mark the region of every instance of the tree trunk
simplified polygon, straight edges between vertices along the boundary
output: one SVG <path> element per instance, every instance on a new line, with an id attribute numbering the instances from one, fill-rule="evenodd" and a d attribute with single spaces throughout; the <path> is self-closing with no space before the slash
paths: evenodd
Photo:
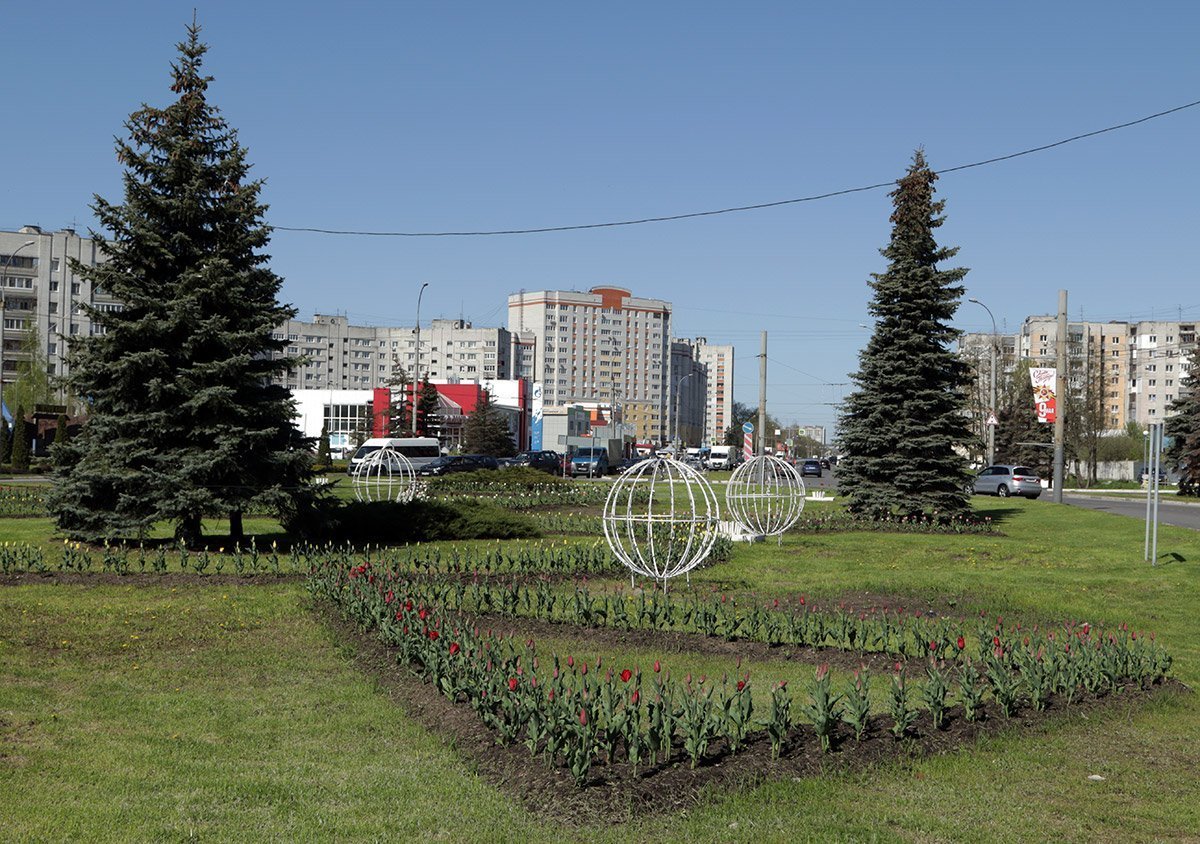
<path id="1" fill-rule="evenodd" d="M 198 547 L 202 536 L 202 521 L 200 512 L 193 511 L 184 516 L 176 530 L 176 537 L 189 549 Z"/>
<path id="2" fill-rule="evenodd" d="M 243 514 L 240 509 L 230 510 L 229 516 L 230 534 L 231 543 L 237 545 L 244 542 L 243 519 Z"/>

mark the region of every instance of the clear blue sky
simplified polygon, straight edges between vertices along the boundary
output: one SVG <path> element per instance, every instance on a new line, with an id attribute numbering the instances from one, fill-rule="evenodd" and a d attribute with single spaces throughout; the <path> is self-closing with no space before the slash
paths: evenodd
<path id="1" fill-rule="evenodd" d="M 594 223 L 781 200 L 895 180 L 921 145 L 935 170 L 1004 155 L 1200 100 L 1200 4 L 1194 2 L 836 3 L 331 3 L 149 1 L 6 3 L 3 9 L 0 228 L 92 226 L 91 197 L 122 198 L 112 139 L 139 103 L 169 103 L 168 65 L 195 7 L 210 49 L 211 96 L 249 148 L 276 226 L 398 231 L 488 230 Z M 474 238 L 372 238 L 277 232 L 270 250 L 287 299 L 306 317 L 340 311 L 365 324 L 412 324 L 419 285 L 428 281 L 421 317 L 466 317 L 479 325 L 506 325 L 506 296 L 514 291 L 614 284 L 675 303 L 677 334 L 737 345 L 736 399 L 756 405 L 759 331 L 769 331 L 769 410 L 785 421 L 831 425 L 867 334 L 868 274 L 882 270 L 890 206 L 884 189 L 815 202 L 684 221 L 566 233 Z M 955 264 L 971 268 L 965 284 L 1011 330 L 1028 314 L 1053 312 L 1058 288 L 1069 289 L 1071 318 L 1200 317 L 1198 108 L 994 166 L 947 174 L 938 184 L 949 217 L 939 240 L 961 249 Z M 986 312 L 964 301 L 958 323 L 965 330 L 990 330 Z"/>

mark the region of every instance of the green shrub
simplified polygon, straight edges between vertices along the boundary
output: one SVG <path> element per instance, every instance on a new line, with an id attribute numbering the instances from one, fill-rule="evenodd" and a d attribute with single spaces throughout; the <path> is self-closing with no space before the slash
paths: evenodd
<path id="1" fill-rule="evenodd" d="M 484 504 L 419 500 L 407 503 L 350 501 L 332 504 L 326 512 L 324 533 L 328 539 L 339 543 L 388 545 L 442 540 L 538 538 L 542 535 L 533 518 Z"/>

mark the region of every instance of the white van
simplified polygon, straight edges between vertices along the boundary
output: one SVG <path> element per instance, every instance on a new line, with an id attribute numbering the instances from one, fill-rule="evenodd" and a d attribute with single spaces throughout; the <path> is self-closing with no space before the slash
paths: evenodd
<path id="1" fill-rule="evenodd" d="M 372 438 L 367 440 L 355 451 L 348 464 L 347 471 L 352 475 L 357 466 L 370 454 L 384 447 L 388 447 L 407 458 L 417 470 L 441 456 L 438 439 L 429 437 L 416 437 L 412 438 Z"/>
<path id="2" fill-rule="evenodd" d="M 732 446 L 713 446 L 708 456 L 708 464 L 710 469 L 715 470 L 731 470 L 736 466 L 740 455 L 740 448 Z"/>

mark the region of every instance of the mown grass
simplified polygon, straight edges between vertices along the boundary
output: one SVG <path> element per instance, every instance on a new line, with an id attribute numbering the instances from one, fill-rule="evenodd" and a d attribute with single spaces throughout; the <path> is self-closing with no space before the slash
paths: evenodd
<path id="1" fill-rule="evenodd" d="M 1194 694 L 1170 694 L 1132 704 L 1120 701 L 1099 714 L 1060 716 L 1029 731 L 1015 730 L 949 755 L 811 779 L 769 783 L 733 794 L 713 795 L 685 815 L 649 818 L 612 828 L 569 829 L 525 815 L 517 800 L 481 782 L 456 752 L 417 727 L 357 670 L 311 612 L 301 586 L 23 586 L 0 589 L 0 794 L 0 840 L 271 839 L 326 840 L 429 837 L 460 841 L 665 840 L 1141 841 L 1194 838 L 1200 830 L 1200 702 Z M 1142 563 L 1142 527 L 1136 520 L 1038 502 L 978 500 L 978 506 L 998 517 L 1001 536 L 804 534 L 737 550 L 732 561 L 695 574 L 696 587 L 829 600 L 863 592 L 970 615 L 982 610 L 1029 624 L 1074 618 L 1153 629 L 1176 658 L 1175 675 L 1188 684 L 1200 683 L 1200 634 L 1196 620 L 1200 533 L 1165 526 L 1160 532 L 1163 565 Z M 728 660 L 666 654 L 664 664 L 711 672 L 729 669 Z M 605 658 L 645 661 L 653 656 L 644 649 L 605 653 Z M 587 633 L 563 632 L 562 647 L 587 646 Z M 764 686 L 773 665 L 749 665 Z M 786 666 L 780 676 L 803 676 L 803 667 Z"/>

